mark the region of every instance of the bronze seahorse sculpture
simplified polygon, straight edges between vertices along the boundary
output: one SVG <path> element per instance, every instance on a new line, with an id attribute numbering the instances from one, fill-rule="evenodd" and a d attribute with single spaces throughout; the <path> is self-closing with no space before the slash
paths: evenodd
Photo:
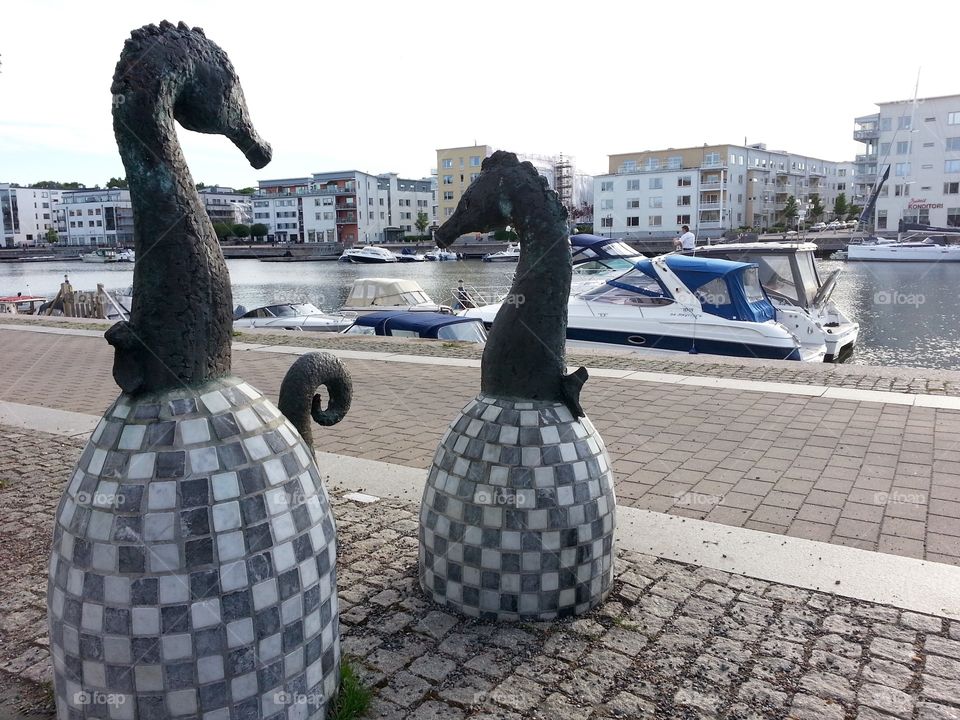
<path id="1" fill-rule="evenodd" d="M 567 375 L 564 361 L 568 297 L 573 269 L 564 207 L 530 162 L 520 162 L 514 154 L 500 151 L 485 159 L 478 177 L 464 193 L 455 212 L 436 232 L 437 245 L 448 248 L 460 235 L 512 226 L 519 236 L 521 254 L 512 287 L 497 315 L 482 356 L 481 393 L 453 420 L 435 455 L 423 497 L 420 519 L 420 583 L 427 595 L 468 615 L 503 620 L 546 620 L 585 612 L 604 600 L 612 585 L 616 502 L 612 474 L 603 441 L 583 411 L 578 397 L 588 374 L 584 368 Z"/>
<path id="2" fill-rule="evenodd" d="M 345 367 L 333 356 L 315 352 L 299 358 L 284 377 L 278 407 L 231 373 L 232 292 L 225 261 L 180 149 L 173 122 L 193 131 L 226 135 L 258 169 L 270 161 L 271 149 L 253 129 L 238 79 L 226 54 L 197 28 L 163 22 L 134 31 L 124 47 L 113 81 L 115 133 L 131 190 L 135 241 L 134 298 L 130 321 L 113 326 L 105 335 L 115 349 L 114 376 L 123 391 L 96 428 L 66 489 L 56 516 L 48 595 L 55 692 L 61 716 L 75 718 L 121 717 L 136 720 L 198 716 L 269 717 L 305 700 L 307 716 L 322 716 L 338 688 L 340 655 L 335 565 L 336 543 L 334 520 L 313 454 L 310 418 L 330 426 L 349 410 L 352 383 Z M 326 384 L 331 400 L 325 409 L 315 391 Z M 110 698 L 120 709 L 103 708 L 103 698 Z"/>

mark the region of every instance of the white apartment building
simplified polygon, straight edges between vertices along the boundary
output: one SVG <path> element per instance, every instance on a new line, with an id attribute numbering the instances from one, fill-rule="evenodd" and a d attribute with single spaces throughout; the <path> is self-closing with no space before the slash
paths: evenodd
<path id="1" fill-rule="evenodd" d="M 25 188 L 5 183 L 0 183 L 0 229 L 2 229 L 2 247 L 33 245 L 46 242 L 47 233 L 51 228 L 56 229 L 55 207 L 60 200 L 61 190 L 30 188 Z"/>
<path id="2" fill-rule="evenodd" d="M 419 212 L 425 212 L 429 225 L 435 224 L 435 187 L 430 179 L 413 180 L 401 178 L 391 172 L 377 176 L 354 170 L 340 172 L 315 173 L 310 177 L 260 181 L 258 193 L 252 198 L 253 222 L 268 225 L 270 240 L 301 242 L 339 242 L 347 246 L 388 241 L 400 241 L 406 235 L 418 234 L 416 223 Z"/>
<path id="3" fill-rule="evenodd" d="M 900 220 L 937 226 L 960 227 L 960 94 L 912 100 L 878 103 L 879 112 L 855 118 L 854 139 L 865 144 L 865 153 L 856 156 L 857 193 L 866 201 L 878 178 L 889 167 L 889 176 L 877 200 L 872 223 L 877 231 L 897 232 Z"/>
<path id="4" fill-rule="evenodd" d="M 199 192 L 200 197 L 210 218 L 213 223 L 225 223 L 231 225 L 252 223 L 252 205 L 251 196 L 239 193 L 234 188 L 219 186 L 204 187 Z"/>
<path id="5" fill-rule="evenodd" d="M 129 190 L 117 188 L 62 191 L 60 201 L 56 208 L 57 227 L 61 244 L 81 246 L 94 245 L 121 246 L 133 246 L 133 216 Z"/>
<path id="6" fill-rule="evenodd" d="M 744 145 L 718 145 L 609 155 L 609 174 L 594 177 L 594 226 L 596 232 L 627 238 L 674 237 L 683 225 L 688 225 L 698 237 L 717 237 L 737 228 L 765 229 L 784 221 L 783 213 L 792 195 L 801 214 L 809 213 L 815 194 L 825 209 L 824 218 L 830 217 L 835 199 L 841 191 L 849 198 L 848 165 L 782 151 L 768 150 L 764 144 Z"/>

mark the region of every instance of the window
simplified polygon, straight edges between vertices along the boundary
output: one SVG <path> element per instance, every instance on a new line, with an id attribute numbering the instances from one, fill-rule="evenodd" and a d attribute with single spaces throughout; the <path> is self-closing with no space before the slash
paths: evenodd
<path id="1" fill-rule="evenodd" d="M 691 220 L 691 216 L 687 214 L 677 215 L 676 225 L 689 225 Z"/>
<path id="2" fill-rule="evenodd" d="M 444 185 L 448 185 L 453 184 L 453 176 L 451 175 L 444 175 L 442 181 Z"/>
<path id="3" fill-rule="evenodd" d="M 662 178 L 649 178 L 649 189 L 662 189 L 663 185 Z"/>
<path id="4" fill-rule="evenodd" d="M 691 176 L 687 175 L 678 177 L 677 186 L 680 187 L 687 187 L 691 186 L 692 182 Z"/>
<path id="5" fill-rule="evenodd" d="M 900 116 L 898 119 L 898 129 L 911 129 L 911 116 Z"/>
<path id="6" fill-rule="evenodd" d="M 626 186 L 627 191 L 640 191 L 640 179 L 628 179 L 627 182 L 627 188 Z"/>
<path id="7" fill-rule="evenodd" d="M 846 184 L 844 183 L 837 183 L 837 190 L 840 191 L 844 191 L 845 189 Z"/>
<path id="8" fill-rule="evenodd" d="M 877 209 L 877 218 L 876 225 L 877 229 L 887 229 L 887 209 Z"/>
<path id="9" fill-rule="evenodd" d="M 951 137 L 945 139 L 945 149 L 948 151 L 960 151 L 960 137 Z"/>
<path id="10" fill-rule="evenodd" d="M 947 125 L 960 125 L 960 112 L 949 112 L 947 115 Z"/>
<path id="11" fill-rule="evenodd" d="M 691 205 L 691 195 L 683 195 L 677 197 L 677 205 L 682 207 Z"/>
<path id="12" fill-rule="evenodd" d="M 901 155 L 905 155 L 910 153 L 910 141 L 898 141 L 897 144 L 896 154 Z"/>
<path id="13" fill-rule="evenodd" d="M 333 206 L 334 202 L 334 198 L 323 198 L 321 203 L 325 206 Z"/>
<path id="14" fill-rule="evenodd" d="M 716 278 L 698 288 L 695 293 L 702 304 L 714 306 L 725 305 L 730 304 L 730 300 L 729 291 L 726 283 L 723 278 Z"/>
<path id="15" fill-rule="evenodd" d="M 960 182 L 945 182 L 943 189 L 943 194 L 960 194 Z"/>
<path id="16" fill-rule="evenodd" d="M 900 177 L 904 177 L 909 175 L 911 170 L 910 163 L 908 162 L 906 163 L 897 163 L 895 167 L 895 175 Z"/>
<path id="17" fill-rule="evenodd" d="M 904 184 L 895 184 L 894 187 L 894 195 L 897 197 L 903 196 L 907 194 L 908 185 Z"/>
<path id="18" fill-rule="evenodd" d="M 453 160 L 448 158 L 449 159 L 443 159 L 442 162 L 442 167 L 445 169 L 449 169 L 453 167 Z"/>
<path id="19" fill-rule="evenodd" d="M 601 227 L 606 228 L 612 228 L 613 224 L 613 217 L 602 217 L 601 220 Z"/>
<path id="20" fill-rule="evenodd" d="M 444 191 L 443 194 L 443 199 L 446 200 L 451 200 L 451 202 L 454 198 L 454 194 L 453 191 Z"/>
<path id="21" fill-rule="evenodd" d="M 445 216 L 448 217 L 452 216 L 454 209 L 455 208 L 447 207 L 443 210 L 445 210 Z"/>
<path id="22" fill-rule="evenodd" d="M 613 209 L 613 199 L 602 199 L 601 202 L 601 210 L 609 210 Z"/>
<path id="23" fill-rule="evenodd" d="M 891 147 L 891 142 L 879 143 L 879 154 L 881 158 L 886 156 L 890 153 Z"/>
<path id="24" fill-rule="evenodd" d="M 652 215 L 648 217 L 648 226 L 653 227 L 662 227 L 662 215 Z"/>
<path id="25" fill-rule="evenodd" d="M 601 192 L 611 192 L 613 189 L 613 181 L 601 181 Z"/>
<path id="26" fill-rule="evenodd" d="M 682 156 L 670 156 L 667 161 L 667 168 L 673 170 L 677 170 L 682 168 Z"/>
<path id="27" fill-rule="evenodd" d="M 635 160 L 625 160 L 621 165 L 618 172 L 626 174 L 627 173 L 632 173 L 636 172 L 637 168 Z"/>
<path id="28" fill-rule="evenodd" d="M 321 219 L 328 220 L 333 220 L 335 215 L 333 212 L 324 212 L 323 214 L 323 218 Z"/>
<path id="29" fill-rule="evenodd" d="M 885 117 L 880 119 L 880 131 L 884 132 L 892 130 L 892 118 L 889 117 Z"/>
<path id="30" fill-rule="evenodd" d="M 626 219 L 626 223 L 627 227 L 639 227 L 639 216 L 628 216 Z"/>
<path id="31" fill-rule="evenodd" d="M 385 218 L 385 212 L 381 211 L 380 214 L 380 220 L 384 220 Z"/>
<path id="32" fill-rule="evenodd" d="M 636 209 L 640 207 L 640 203 L 638 198 L 631 198 L 626 200 L 626 209 Z"/>
<path id="33" fill-rule="evenodd" d="M 947 208 L 947 226 L 954 227 L 960 227 L 960 208 Z"/>
<path id="34" fill-rule="evenodd" d="M 481 160 L 480 156 L 471 156 L 470 159 L 470 165 L 473 167 L 480 167 L 481 165 Z"/>
<path id="35" fill-rule="evenodd" d="M 956 173 L 960 172 L 960 160 L 945 160 L 944 171 L 946 173 Z"/>
<path id="36" fill-rule="evenodd" d="M 654 196 L 649 198 L 649 208 L 662 208 L 663 206 L 662 200 L 663 200 L 661 196 Z"/>
<path id="37" fill-rule="evenodd" d="M 707 166 L 719 165 L 721 163 L 720 154 L 717 152 L 711 152 L 704 155 L 704 165 Z"/>
<path id="38" fill-rule="evenodd" d="M 644 169 L 648 171 L 652 171 L 660 169 L 660 162 L 659 158 L 647 158 L 644 164 Z"/>

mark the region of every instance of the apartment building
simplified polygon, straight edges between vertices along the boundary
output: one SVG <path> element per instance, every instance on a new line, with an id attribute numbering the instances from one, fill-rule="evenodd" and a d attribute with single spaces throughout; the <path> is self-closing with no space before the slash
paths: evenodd
<path id="1" fill-rule="evenodd" d="M 463 194 L 469 185 L 480 173 L 483 160 L 498 149 L 488 145 L 473 145 L 437 150 L 437 218 L 440 223 L 452 215 Z M 550 187 L 556 191 L 565 207 L 569 210 L 589 204 L 593 197 L 593 177 L 576 172 L 572 157 L 561 155 L 544 155 L 517 153 L 518 160 L 531 162 L 540 174 L 547 178 Z"/>
<path id="2" fill-rule="evenodd" d="M 848 165 L 783 151 L 770 150 L 762 143 L 750 145 L 723 144 L 609 155 L 609 174 L 594 177 L 594 223 L 597 232 L 629 238 L 676 236 L 681 225 L 687 225 L 701 237 L 720 237 L 724 232 L 744 227 L 762 230 L 783 221 L 788 199 L 793 196 L 801 213 L 808 213 L 816 195 L 829 214 L 838 193 L 843 192 L 849 197 Z"/>
<path id="3" fill-rule="evenodd" d="M 857 193 L 865 202 L 879 178 L 889 166 L 889 176 L 877 199 L 872 224 L 877 231 L 896 232 L 900 220 L 937 226 L 960 227 L 960 94 L 911 100 L 877 103 L 879 112 L 855 118 L 854 140 L 864 143 L 864 153 L 855 156 Z"/>
<path id="4" fill-rule="evenodd" d="M 6 183 L 0 183 L 0 229 L 2 229 L 2 247 L 11 247 L 33 245 L 45 242 L 48 231 L 56 228 L 55 207 L 60 199 L 61 191 L 20 187 Z"/>
<path id="5" fill-rule="evenodd" d="M 225 223 L 231 225 L 252 223 L 252 207 L 251 196 L 239 193 L 234 188 L 219 186 L 211 186 L 200 189 L 199 194 L 209 217 L 213 223 Z"/>
<path id="6" fill-rule="evenodd" d="M 402 178 L 393 173 L 374 175 L 355 170 L 338 172 L 316 173 L 309 177 L 260 181 L 257 193 L 252 200 L 253 222 L 268 225 L 270 239 L 295 242 L 340 242 L 346 246 L 400 240 L 406 235 L 418 234 L 416 223 L 419 212 L 427 214 L 428 226 L 435 224 L 435 185 L 430 179 L 413 180 Z"/>
<path id="7" fill-rule="evenodd" d="M 83 246 L 91 245 L 128 246 L 133 244 L 133 216 L 129 190 L 117 188 L 107 189 L 90 189 L 62 191 L 59 203 L 55 209 L 60 244 Z"/>

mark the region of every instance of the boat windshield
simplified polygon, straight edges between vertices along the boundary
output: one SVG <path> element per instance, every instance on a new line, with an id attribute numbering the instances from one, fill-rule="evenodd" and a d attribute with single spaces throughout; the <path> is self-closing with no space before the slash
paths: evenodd
<path id="1" fill-rule="evenodd" d="M 579 274 L 590 275 L 612 271 L 626 271 L 635 263 L 630 260 L 617 258 L 611 259 L 597 259 L 588 261 L 574 266 L 574 273 Z"/>
<path id="2" fill-rule="evenodd" d="M 486 341 L 486 332 L 482 322 L 461 322 L 442 327 L 438 330 L 437 337 L 441 340 L 445 340 L 475 342 L 481 343 Z"/>
<path id="3" fill-rule="evenodd" d="M 753 267 L 748 267 L 742 272 L 741 276 L 747 301 L 753 303 L 766 300 L 765 294 L 759 278 L 759 268 Z"/>
<path id="4" fill-rule="evenodd" d="M 291 317 L 305 315 L 321 314 L 321 311 L 310 303 L 303 303 L 301 304 L 295 304 L 270 306 L 269 310 L 274 317 Z"/>
<path id="5" fill-rule="evenodd" d="M 744 261 L 755 262 L 759 265 L 759 279 L 764 288 L 775 295 L 783 296 L 794 303 L 804 304 L 802 300 L 795 281 L 790 255 L 776 254 L 764 255 L 760 254 L 752 255 L 742 258 Z"/>
<path id="6" fill-rule="evenodd" d="M 796 255 L 800 279 L 805 300 L 805 305 L 811 305 L 820 287 L 820 283 L 815 264 L 813 252 L 803 252 Z"/>
<path id="7" fill-rule="evenodd" d="M 639 270 L 636 269 L 607 282 L 582 294 L 581 298 L 588 301 L 616 304 L 665 304 L 672 301 L 657 281 Z"/>

